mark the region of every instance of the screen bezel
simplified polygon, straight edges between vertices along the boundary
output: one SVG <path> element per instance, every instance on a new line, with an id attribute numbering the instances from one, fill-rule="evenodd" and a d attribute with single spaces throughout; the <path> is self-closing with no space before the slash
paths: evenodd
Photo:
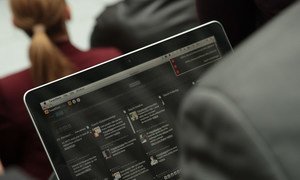
<path id="1" fill-rule="evenodd" d="M 66 177 L 61 172 L 67 170 L 63 167 L 55 167 L 53 161 L 60 162 L 64 162 L 63 157 L 60 155 L 58 147 L 49 139 L 45 138 L 48 131 L 46 126 L 42 124 L 43 119 L 41 118 L 43 114 L 40 104 L 40 102 L 53 98 L 94 82 L 108 77 L 114 74 L 118 73 L 166 54 L 175 50 L 211 36 L 215 37 L 220 51 L 222 55 L 232 51 L 232 48 L 221 24 L 217 21 L 213 21 L 184 32 L 158 42 L 132 52 L 95 66 L 68 76 L 35 88 L 26 92 L 24 96 L 24 102 L 39 136 L 45 149 L 52 166 L 57 176 L 62 178 Z"/>

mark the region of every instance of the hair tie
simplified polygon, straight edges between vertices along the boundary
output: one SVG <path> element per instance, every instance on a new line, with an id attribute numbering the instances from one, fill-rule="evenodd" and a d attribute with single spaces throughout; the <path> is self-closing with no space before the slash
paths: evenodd
<path id="1" fill-rule="evenodd" d="M 35 34 L 38 33 L 44 33 L 46 28 L 45 27 L 43 24 L 37 24 L 33 26 L 33 31 Z"/>

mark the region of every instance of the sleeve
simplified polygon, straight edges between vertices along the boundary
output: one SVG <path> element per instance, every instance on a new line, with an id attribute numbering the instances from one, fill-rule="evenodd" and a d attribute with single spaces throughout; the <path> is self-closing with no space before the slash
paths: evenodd
<path id="1" fill-rule="evenodd" d="M 110 8 L 107 8 L 106 10 L 97 17 L 95 25 L 90 38 L 90 43 L 92 48 L 99 47 L 112 47 L 110 46 L 116 47 L 115 44 L 116 32 L 115 34 L 116 28 L 116 27 L 115 23 L 117 23 L 116 21 L 114 22 L 112 22 L 111 18 L 116 19 L 114 18 L 116 15 L 114 9 Z"/>
<path id="2" fill-rule="evenodd" d="M 259 137 L 247 122 L 247 118 L 235 105 L 231 100 L 215 91 L 210 89 L 198 88 L 192 91 L 185 100 L 181 109 L 180 116 L 180 143 L 182 147 L 182 156 L 181 160 L 182 171 L 184 179 L 193 180 L 201 179 L 220 180 L 273 180 L 277 180 L 273 166 L 273 162 L 267 158 L 266 150 L 261 147 Z"/>
<path id="3" fill-rule="evenodd" d="M 139 47 L 133 35 L 136 31 L 136 28 L 131 27 L 135 25 L 135 23 L 129 23 L 132 21 L 131 16 L 127 17 L 130 10 L 125 7 L 122 1 L 114 5 L 107 7 L 104 12 L 99 15 L 96 21 L 90 40 L 91 46 L 92 48 L 101 47 L 113 47 L 120 50 L 123 53 L 129 52 Z"/>

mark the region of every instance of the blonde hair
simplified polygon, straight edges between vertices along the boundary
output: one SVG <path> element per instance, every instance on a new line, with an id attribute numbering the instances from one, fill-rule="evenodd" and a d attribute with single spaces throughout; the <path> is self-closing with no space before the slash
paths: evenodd
<path id="1" fill-rule="evenodd" d="M 32 37 L 31 44 L 29 50 L 29 56 L 31 64 L 31 72 L 34 83 L 38 85 L 48 82 L 67 75 L 72 73 L 74 69 L 73 65 L 68 59 L 55 45 L 50 38 L 63 32 L 65 27 L 65 12 L 66 4 L 64 0 L 10 0 L 10 3 L 14 18 L 14 22 L 16 26 L 22 29 L 26 32 Z"/>

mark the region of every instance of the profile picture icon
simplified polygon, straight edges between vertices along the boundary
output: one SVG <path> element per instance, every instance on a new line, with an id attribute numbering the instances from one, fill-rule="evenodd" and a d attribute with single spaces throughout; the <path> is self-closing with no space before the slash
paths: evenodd
<path id="1" fill-rule="evenodd" d="M 69 101 L 67 102 L 68 106 L 72 106 L 73 105 L 72 101 Z"/>
<path id="2" fill-rule="evenodd" d="M 106 160 L 111 158 L 112 157 L 111 153 L 109 149 L 105 149 L 107 150 L 102 151 L 102 154 L 103 156 Z"/>
<path id="3" fill-rule="evenodd" d="M 139 119 L 138 113 L 135 111 L 134 111 L 130 113 L 129 114 L 131 121 L 135 121 Z"/>
<path id="4" fill-rule="evenodd" d="M 142 144 L 146 143 L 147 142 L 147 138 L 146 134 L 140 134 L 139 137 Z"/>
<path id="5" fill-rule="evenodd" d="M 93 127 L 92 131 L 95 138 L 99 138 L 102 132 L 101 128 L 98 126 L 94 128 Z"/>
<path id="6" fill-rule="evenodd" d="M 158 160 L 153 156 L 150 156 L 150 161 L 151 159 L 150 165 L 153 166 L 157 164 L 158 164 Z"/>
<path id="7" fill-rule="evenodd" d="M 121 172 L 116 172 L 112 174 L 112 176 L 114 179 L 115 180 L 120 180 L 122 177 L 120 173 Z"/>
<path id="8" fill-rule="evenodd" d="M 50 113 L 48 109 L 46 109 L 45 111 L 44 109 L 44 114 L 47 115 Z"/>

